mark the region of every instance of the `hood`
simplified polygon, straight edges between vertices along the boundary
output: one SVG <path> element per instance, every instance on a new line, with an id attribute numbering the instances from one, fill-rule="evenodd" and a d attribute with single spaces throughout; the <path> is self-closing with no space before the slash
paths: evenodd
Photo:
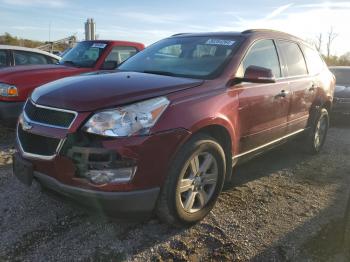
<path id="1" fill-rule="evenodd" d="M 91 111 L 118 106 L 129 103 L 145 99 L 159 96 L 201 85 L 205 81 L 199 80 L 158 75 L 132 72 L 116 72 L 118 73 L 86 75 L 71 77 L 52 82 L 36 89 L 32 95 L 32 100 L 37 104 L 83 112 L 84 111 Z"/>
<path id="2" fill-rule="evenodd" d="M 50 64 L 48 65 L 30 65 L 22 66 L 8 67 L 0 70 L 0 82 L 3 82 L 11 84 L 16 84 L 19 74 L 22 78 L 28 76 L 46 76 L 42 79 L 50 78 L 50 76 L 54 78 L 54 80 L 60 77 L 68 76 L 81 73 L 79 72 L 85 72 L 90 69 L 84 68 L 78 68 L 69 66 L 61 65 Z"/>
<path id="3" fill-rule="evenodd" d="M 334 97 L 341 98 L 350 98 L 350 87 L 348 86 L 349 87 L 337 85 L 335 89 L 334 96 Z"/>

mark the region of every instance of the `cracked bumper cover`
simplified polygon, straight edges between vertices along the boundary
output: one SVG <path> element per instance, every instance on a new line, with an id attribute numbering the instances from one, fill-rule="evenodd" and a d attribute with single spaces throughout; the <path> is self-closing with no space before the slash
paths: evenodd
<path id="1" fill-rule="evenodd" d="M 87 189 L 66 185 L 53 178 L 35 171 L 33 176 L 45 187 L 53 191 L 75 200 L 89 206 L 108 211 L 115 211 L 123 213 L 137 213 L 150 212 L 154 209 L 160 189 L 156 188 L 126 192 L 106 192 Z"/>

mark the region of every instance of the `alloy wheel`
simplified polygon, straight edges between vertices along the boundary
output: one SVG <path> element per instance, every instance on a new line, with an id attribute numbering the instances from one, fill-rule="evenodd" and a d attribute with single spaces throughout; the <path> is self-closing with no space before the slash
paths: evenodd
<path id="1" fill-rule="evenodd" d="M 318 148 L 322 146 L 322 144 L 324 141 L 327 131 L 327 120 L 325 116 L 322 116 L 319 120 L 316 126 L 314 140 L 314 144 L 315 148 Z"/>
<path id="2" fill-rule="evenodd" d="M 202 152 L 195 155 L 187 162 L 187 166 L 182 170 L 184 170 L 180 177 L 178 184 L 177 193 L 182 207 L 186 212 L 193 213 L 200 211 L 209 202 L 212 197 L 215 190 L 218 179 L 218 164 L 216 159 L 211 153 L 207 152 Z"/>

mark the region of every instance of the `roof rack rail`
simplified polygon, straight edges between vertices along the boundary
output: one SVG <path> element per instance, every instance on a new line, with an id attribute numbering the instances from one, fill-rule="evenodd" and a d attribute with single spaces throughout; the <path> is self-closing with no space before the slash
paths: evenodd
<path id="1" fill-rule="evenodd" d="M 249 30 L 242 31 L 241 34 L 248 34 L 252 33 L 256 32 L 254 33 L 260 33 L 258 32 L 262 33 L 266 32 L 266 33 L 270 32 L 271 33 L 276 33 L 287 36 L 297 39 L 301 40 L 299 41 L 304 41 L 303 39 L 299 37 L 282 31 L 270 29 L 247 29 Z"/>
<path id="2" fill-rule="evenodd" d="M 278 33 L 289 34 L 281 31 L 270 29 L 249 29 L 241 32 L 243 34 L 247 34 L 257 32 L 274 32 Z"/>
<path id="3" fill-rule="evenodd" d="M 191 33 L 178 33 L 176 34 L 171 35 L 173 36 L 177 36 L 189 34 Z"/>

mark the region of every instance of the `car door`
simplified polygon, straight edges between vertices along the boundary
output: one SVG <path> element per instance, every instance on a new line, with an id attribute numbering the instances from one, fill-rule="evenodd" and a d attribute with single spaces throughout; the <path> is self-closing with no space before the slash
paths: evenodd
<path id="1" fill-rule="evenodd" d="M 312 104 L 314 100 L 317 88 L 317 84 L 314 77 L 309 75 L 308 72 L 305 59 L 300 46 L 295 42 L 284 40 L 278 40 L 277 43 L 278 49 L 281 55 L 284 71 L 289 84 L 289 88 L 291 92 L 291 100 L 288 118 L 288 133 L 292 133 L 297 132 L 303 129 L 307 126 L 308 121 Z"/>
<path id="2" fill-rule="evenodd" d="M 272 40 L 260 40 L 252 45 L 242 62 L 237 73 L 237 77 L 243 77 L 246 69 L 250 66 L 257 66 L 271 69 L 276 79 L 276 83 L 267 84 L 243 83 L 237 86 L 239 93 L 239 108 L 240 144 L 240 153 L 243 154 L 249 151 L 256 149 L 285 136 L 287 129 L 287 121 L 289 108 L 290 104 L 288 84 L 284 80 L 280 80 L 282 76 L 279 58 L 274 41 Z"/>

